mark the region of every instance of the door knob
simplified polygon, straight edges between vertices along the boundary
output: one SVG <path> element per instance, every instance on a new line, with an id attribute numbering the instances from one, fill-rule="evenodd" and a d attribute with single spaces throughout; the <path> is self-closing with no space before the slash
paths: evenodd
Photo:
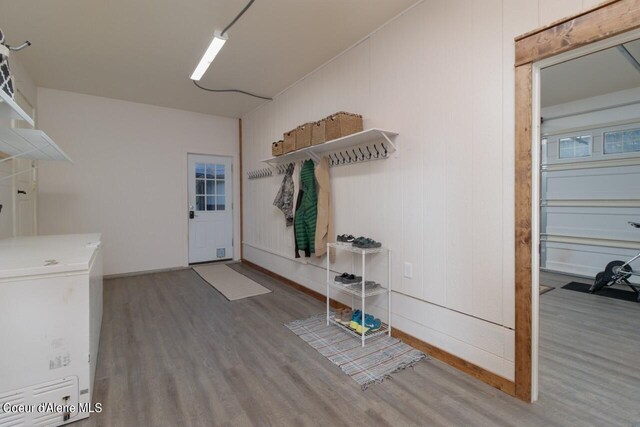
<path id="1" fill-rule="evenodd" d="M 22 194 L 26 195 L 27 194 L 26 191 L 21 190 L 17 190 L 17 194 Z"/>

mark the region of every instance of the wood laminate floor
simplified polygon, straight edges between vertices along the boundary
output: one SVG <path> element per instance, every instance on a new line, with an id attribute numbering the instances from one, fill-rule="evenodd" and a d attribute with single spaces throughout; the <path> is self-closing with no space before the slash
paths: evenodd
<path id="1" fill-rule="evenodd" d="M 274 292 L 230 303 L 191 270 L 185 270 L 105 280 L 104 315 L 93 401 L 103 403 L 104 411 L 74 425 L 81 426 L 243 426 L 247 425 L 398 426 L 589 426 L 640 425 L 640 403 L 639 345 L 640 305 L 556 289 L 541 296 L 541 396 L 535 405 L 523 403 L 436 360 L 424 362 L 364 391 L 338 368 L 282 325 L 286 322 L 324 311 L 324 304 L 242 265 L 232 266 Z"/>

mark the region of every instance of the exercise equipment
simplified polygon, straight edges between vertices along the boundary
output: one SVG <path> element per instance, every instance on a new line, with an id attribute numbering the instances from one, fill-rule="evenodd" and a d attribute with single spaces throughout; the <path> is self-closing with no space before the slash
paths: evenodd
<path id="1" fill-rule="evenodd" d="M 631 283 L 628 279 L 632 276 L 640 277 L 640 273 L 634 272 L 630 264 L 640 258 L 640 253 L 639 253 L 628 261 L 615 260 L 610 262 L 606 265 L 605 270 L 600 272 L 595 276 L 594 283 L 589 290 L 590 293 L 595 293 L 607 286 L 612 286 L 616 284 L 625 284 L 631 288 L 636 294 L 636 301 L 640 303 L 640 284 Z M 635 228 L 640 228 L 640 223 L 629 222 L 630 225 Z"/>

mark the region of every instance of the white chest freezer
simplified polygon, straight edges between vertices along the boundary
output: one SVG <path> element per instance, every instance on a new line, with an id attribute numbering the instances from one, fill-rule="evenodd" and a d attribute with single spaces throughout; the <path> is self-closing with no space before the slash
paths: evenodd
<path id="1" fill-rule="evenodd" d="M 100 410 L 100 406 L 92 406 L 92 396 L 102 317 L 102 253 L 99 234 L 79 234 L 72 235 L 23 237 L 0 240 L 0 427 L 17 426 L 57 426 L 88 417 L 92 411 Z"/>

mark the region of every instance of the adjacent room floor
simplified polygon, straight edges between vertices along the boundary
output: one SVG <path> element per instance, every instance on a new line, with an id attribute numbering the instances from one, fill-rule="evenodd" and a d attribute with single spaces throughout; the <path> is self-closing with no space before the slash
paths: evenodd
<path id="1" fill-rule="evenodd" d="M 283 326 L 285 322 L 323 312 L 324 304 L 241 264 L 232 267 L 274 291 L 270 294 L 229 302 L 190 269 L 107 280 L 104 293 L 104 317 L 93 401 L 102 403 L 105 411 L 75 425 L 131 426 L 360 425 L 496 426 L 553 425 L 632 425 L 640 422 L 637 398 L 640 394 L 640 374 L 632 362 L 637 363 L 640 316 L 640 305 L 557 289 L 541 296 L 541 399 L 534 405 L 523 403 L 436 360 L 426 361 L 364 391 L 338 368 Z"/>

